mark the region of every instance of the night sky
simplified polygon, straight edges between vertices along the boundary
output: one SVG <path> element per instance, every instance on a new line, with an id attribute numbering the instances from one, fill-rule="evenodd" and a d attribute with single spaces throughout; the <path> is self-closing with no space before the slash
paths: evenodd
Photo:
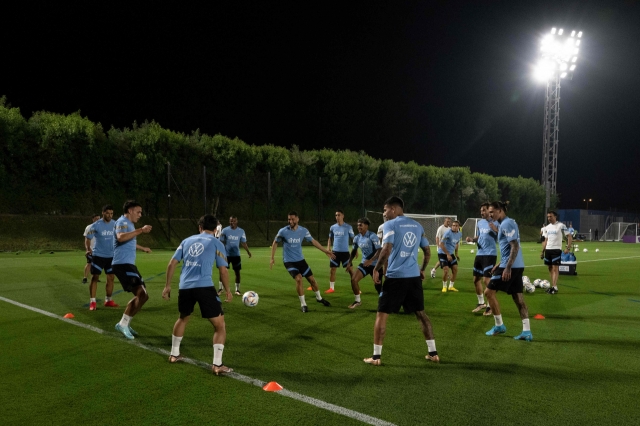
<path id="1" fill-rule="evenodd" d="M 210 2 L 210 6 L 158 5 L 115 6 L 110 3 L 38 7 L 29 3 L 2 11 L 1 93 L 27 117 L 39 110 L 67 113 L 77 111 L 106 127 L 130 127 L 133 121 L 155 120 L 166 128 L 187 133 L 199 128 L 201 132 L 239 138 L 250 144 L 298 145 L 303 149 L 337 148 L 364 151 L 375 157 L 443 166 L 468 166 L 474 172 L 541 179 L 544 85 L 532 80 L 532 68 L 537 59 L 540 37 L 554 26 L 585 32 L 573 81 L 563 81 L 561 94 L 558 187 L 562 208 L 586 208 L 582 198 L 592 198 L 589 208 L 640 210 L 640 152 L 640 1 L 591 2 L 581 1 L 475 1 L 427 2 Z"/>

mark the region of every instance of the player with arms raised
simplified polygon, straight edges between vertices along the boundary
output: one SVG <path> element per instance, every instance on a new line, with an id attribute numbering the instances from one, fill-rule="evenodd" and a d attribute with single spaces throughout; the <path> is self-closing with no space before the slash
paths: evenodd
<path id="1" fill-rule="evenodd" d="M 368 230 L 370 223 L 367 218 L 360 218 L 357 223 L 358 234 L 353 239 L 353 247 L 347 268 L 347 272 L 351 275 L 351 283 L 353 292 L 355 296 L 355 301 L 347 307 L 353 309 L 361 305 L 361 293 L 359 285 L 359 281 L 368 275 L 373 275 L 373 270 L 376 264 L 381 248 L 378 238 L 376 234 Z M 358 248 L 362 249 L 363 257 L 363 262 L 359 264 L 355 272 L 352 271 L 352 261 L 357 255 Z M 383 285 L 374 283 L 376 289 L 379 295 Z"/>
<path id="2" fill-rule="evenodd" d="M 486 287 L 490 281 L 492 271 L 495 265 L 497 258 L 497 252 L 496 247 L 498 231 L 498 224 L 490 218 L 488 210 L 490 204 L 486 202 L 481 205 L 480 212 L 482 218 L 477 224 L 477 235 L 473 238 L 469 237 L 465 238 L 467 242 L 475 242 L 477 245 L 477 254 L 475 258 L 473 270 L 474 284 L 478 302 L 477 306 L 471 311 L 474 313 L 484 310 L 483 315 L 488 316 L 492 314 L 490 305 L 484 301 L 484 292 L 482 282 L 483 280 Z"/>

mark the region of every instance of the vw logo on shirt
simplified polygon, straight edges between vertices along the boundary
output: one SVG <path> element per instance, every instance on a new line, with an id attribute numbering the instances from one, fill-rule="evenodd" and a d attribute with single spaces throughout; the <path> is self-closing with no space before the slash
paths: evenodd
<path id="1" fill-rule="evenodd" d="M 204 249 L 204 245 L 200 243 L 196 243 L 190 246 L 188 251 L 190 256 L 195 257 L 197 257 L 203 253 Z"/>
<path id="2" fill-rule="evenodd" d="M 411 232 L 407 232 L 403 237 L 403 243 L 406 247 L 411 248 L 416 244 L 417 240 L 417 238 L 415 234 Z"/>

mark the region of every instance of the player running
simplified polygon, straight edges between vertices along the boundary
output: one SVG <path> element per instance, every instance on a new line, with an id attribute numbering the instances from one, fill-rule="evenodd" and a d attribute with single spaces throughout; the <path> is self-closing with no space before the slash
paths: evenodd
<path id="1" fill-rule="evenodd" d="M 124 214 L 115 222 L 114 253 L 112 263 L 112 269 L 125 291 L 133 293 L 135 297 L 128 302 L 122 318 L 114 327 L 128 339 L 133 339 L 137 334 L 130 326 L 131 319 L 138 313 L 149 298 L 146 289 L 142 276 L 135 265 L 136 255 L 136 249 L 151 253 L 151 249 L 137 244 L 137 236 L 143 233 L 149 233 L 153 229 L 149 224 L 137 229 L 135 225 L 142 215 L 142 206 L 134 200 L 127 200 L 123 207 Z"/>
<path id="2" fill-rule="evenodd" d="M 438 260 L 432 269 L 430 274 L 431 278 L 436 278 L 436 269 L 442 266 L 439 258 L 442 253 L 440 246 L 440 242 L 445 232 L 450 228 L 451 224 L 451 218 L 445 217 L 443 224 L 437 230 L 436 234 L 435 241 L 437 248 Z M 443 280 L 444 282 L 444 277 Z"/>
<path id="3" fill-rule="evenodd" d="M 451 223 L 451 228 L 445 231 L 439 243 L 439 249 L 443 253 L 438 255 L 440 263 L 443 269 L 443 285 L 442 292 L 459 292 L 454 286 L 457 275 L 459 256 L 458 251 L 462 233 L 459 230 L 460 223 L 456 220 Z M 449 270 L 451 270 L 451 278 L 447 287 L 447 280 L 449 276 Z"/>
<path id="4" fill-rule="evenodd" d="M 104 305 L 106 307 L 116 307 L 120 306 L 111 299 L 113 291 L 114 281 L 114 276 L 112 268 L 112 264 L 114 249 L 114 237 L 115 221 L 112 221 L 113 215 L 113 208 L 110 204 L 102 207 L 102 218 L 91 225 L 87 233 L 85 241 L 85 247 L 92 260 L 91 269 L 92 279 L 89 287 L 90 293 L 90 299 L 89 310 L 94 312 L 97 308 L 96 295 L 98 280 L 103 270 L 106 275 L 106 295 Z"/>
<path id="5" fill-rule="evenodd" d="M 240 273 L 241 269 L 240 244 L 246 251 L 250 259 L 252 256 L 248 246 L 245 231 L 241 228 L 238 227 L 238 221 L 236 216 L 231 216 L 229 220 L 230 226 L 222 229 L 220 237 L 220 242 L 224 244 L 226 250 L 228 263 L 232 265 L 232 268 L 235 274 L 235 295 L 241 295 L 240 289 L 241 275 Z M 220 284 L 219 294 L 223 291 L 222 284 Z"/>
<path id="6" fill-rule="evenodd" d="M 492 271 L 495 265 L 497 258 L 497 252 L 496 247 L 498 231 L 498 224 L 490 218 L 488 209 L 490 204 L 486 202 L 481 205 L 480 212 L 482 218 L 477 224 L 477 235 L 473 238 L 469 237 L 465 238 L 467 242 L 475 242 L 477 245 L 477 252 L 474 263 L 473 272 L 473 277 L 478 303 L 476 307 L 471 311 L 474 313 L 484 311 L 483 315 L 488 316 L 492 314 L 490 305 L 485 302 L 482 281 L 484 281 L 485 289 L 490 281 Z"/>
<path id="7" fill-rule="evenodd" d="M 374 282 L 380 282 L 380 270 L 388 259 L 388 264 L 385 281 L 379 298 L 378 307 L 374 329 L 373 357 L 364 359 L 365 363 L 377 366 L 381 365 L 381 353 L 386 331 L 386 323 L 390 313 L 397 313 L 402 305 L 407 313 L 414 312 L 427 343 L 428 353 L 425 358 L 434 362 L 439 362 L 431 323 L 424 311 L 424 300 L 422 282 L 430 257 L 429 243 L 420 224 L 413 220 L 404 216 L 403 211 L 404 204 L 401 198 L 394 196 L 385 201 L 384 210 L 388 220 L 384 225 L 383 247 L 374 270 Z M 422 268 L 418 267 L 417 259 L 418 255 L 418 245 L 424 251 L 424 257 Z"/>
<path id="8" fill-rule="evenodd" d="M 330 288 L 324 292 L 327 293 L 333 293 L 335 290 L 336 268 L 341 265 L 345 268 L 349 263 L 349 239 L 354 239 L 354 233 L 351 225 L 344 222 L 344 214 L 342 210 L 336 210 L 335 216 L 337 223 L 330 227 L 329 237 L 327 247 L 327 251 L 332 251 L 335 256 L 335 259 L 330 259 Z M 332 242 L 333 244 L 333 251 L 332 248 Z M 306 289 L 310 290 L 311 288 Z"/>
<path id="9" fill-rule="evenodd" d="M 353 247 L 347 267 L 347 271 L 351 276 L 351 284 L 353 292 L 355 296 L 355 301 L 347 307 L 353 309 L 361 305 L 361 293 L 359 283 L 365 276 L 373 274 L 373 270 L 376 264 L 381 248 L 378 238 L 376 234 L 368 230 L 370 223 L 367 218 L 359 218 L 357 224 L 358 233 L 353 239 Z M 363 257 L 363 262 L 359 264 L 355 272 L 352 269 L 352 261 L 357 255 L 358 248 L 362 249 Z M 374 283 L 377 293 L 381 293 L 382 284 L 378 284 Z"/>
<path id="10" fill-rule="evenodd" d="M 283 257 L 284 265 L 292 277 L 296 282 L 296 288 L 301 304 L 301 311 L 304 313 L 308 312 L 308 307 L 305 300 L 304 291 L 302 283 L 302 277 L 306 278 L 315 294 L 317 302 L 327 306 L 332 306 L 329 302 L 322 298 L 315 279 L 311 270 L 304 258 L 302 251 L 302 244 L 303 240 L 310 242 L 312 245 L 332 259 L 335 259 L 335 255 L 331 251 L 327 250 L 313 238 L 307 229 L 298 225 L 299 219 L 297 212 L 291 211 L 288 215 L 288 221 L 289 225 L 279 230 L 272 244 L 271 250 L 270 269 L 272 269 L 275 262 L 275 255 L 279 242 L 283 242 Z"/>
<path id="11" fill-rule="evenodd" d="M 548 225 L 543 228 L 543 235 L 545 239 L 542 244 L 542 252 L 540 258 L 544 260 L 544 264 L 548 266 L 551 284 L 550 288 L 546 290 L 546 294 L 557 294 L 558 290 L 559 266 L 561 262 L 563 234 L 567 237 L 567 246 L 563 253 L 568 253 L 572 244 L 573 239 L 571 231 L 561 222 L 557 221 L 557 212 L 550 210 L 547 214 Z"/>
<path id="12" fill-rule="evenodd" d="M 204 215 L 198 222 L 200 234 L 192 236 L 182 241 L 168 264 L 166 274 L 166 283 L 161 296 L 166 300 L 170 299 L 172 277 L 179 262 L 183 260 L 183 267 L 180 276 L 178 300 L 179 317 L 173 327 L 172 344 L 169 362 L 174 363 L 184 360 L 179 349 L 187 325 L 196 303 L 198 303 L 202 317 L 208 319 L 214 328 L 213 343 L 213 359 L 212 372 L 217 375 L 229 373 L 234 370 L 222 364 L 222 358 L 226 336 L 226 325 L 220 299 L 217 294 L 212 279 L 212 269 L 214 265 L 218 267 L 226 294 L 226 302 L 230 302 L 233 297 L 228 285 L 228 273 L 224 245 L 214 237 L 217 221 L 213 215 Z"/>
<path id="13" fill-rule="evenodd" d="M 495 201 L 489 205 L 489 214 L 492 219 L 499 222 L 498 243 L 500 247 L 501 259 L 500 264 L 495 266 L 492 272 L 492 278 L 485 291 L 485 295 L 492 309 L 495 322 L 495 326 L 484 334 L 491 336 L 506 333 L 506 327 L 503 323 L 500 307 L 496 295 L 498 290 L 503 291 L 510 294 L 519 311 L 522 320 L 523 328 L 522 333 L 513 339 L 529 341 L 533 340 L 528 315 L 528 309 L 523 297 L 523 283 L 522 279 L 525 265 L 524 265 L 520 242 L 519 230 L 515 221 L 507 216 L 507 203 Z"/>

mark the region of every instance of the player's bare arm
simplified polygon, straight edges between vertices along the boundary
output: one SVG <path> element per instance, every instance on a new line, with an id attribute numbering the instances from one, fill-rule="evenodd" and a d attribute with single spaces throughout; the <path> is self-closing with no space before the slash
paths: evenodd
<path id="1" fill-rule="evenodd" d="M 86 253 L 91 254 L 92 254 L 92 251 L 90 245 L 92 240 L 85 238 L 85 245 Z"/>
<path id="2" fill-rule="evenodd" d="M 329 258 L 334 259 L 335 259 L 335 254 L 334 254 L 329 250 L 327 248 L 327 250 L 318 242 L 314 239 L 313 241 L 312 239 L 312 244 L 318 249 L 326 254 Z"/>
<path id="3" fill-rule="evenodd" d="M 431 247 L 428 246 L 420 248 L 423 250 L 424 257 L 423 258 L 423 263 L 420 269 L 420 274 L 421 280 L 424 280 L 425 276 L 424 277 L 424 272 L 426 269 L 430 260 L 431 254 L 430 248 Z"/>
<path id="4" fill-rule="evenodd" d="M 152 229 L 152 226 L 148 225 L 146 225 L 133 231 L 129 232 L 116 233 L 116 238 L 118 242 L 123 243 L 128 241 L 134 238 L 143 233 L 150 233 Z"/>
<path id="5" fill-rule="evenodd" d="M 171 259 L 167 267 L 166 276 L 166 281 L 165 286 L 162 293 L 162 298 L 166 300 L 170 300 L 171 286 L 172 277 L 179 262 L 175 259 Z"/>
<path id="6" fill-rule="evenodd" d="M 139 250 L 140 250 L 146 253 L 150 253 L 153 251 L 150 248 L 146 247 L 136 244 L 136 249 Z"/>
<path id="7" fill-rule="evenodd" d="M 272 242 L 271 252 L 270 265 L 270 269 L 272 269 L 275 262 L 275 255 L 277 248 L 278 244 L 277 241 L 274 240 L 273 244 Z"/>
<path id="8" fill-rule="evenodd" d="M 252 255 L 248 247 L 247 243 L 241 243 L 243 247 L 246 251 L 248 255 L 249 259 L 250 257 L 251 259 Z"/>
<path id="9" fill-rule="evenodd" d="M 382 249 L 380 248 L 378 249 L 377 249 L 373 256 L 369 259 L 363 262 L 364 266 L 367 267 L 371 265 L 374 261 L 378 259 L 379 256 Z"/>
<path id="10" fill-rule="evenodd" d="M 391 253 L 393 247 L 393 243 L 387 243 L 383 245 L 381 250 L 378 262 L 374 268 L 373 277 L 374 282 L 378 284 L 381 283 L 379 272 L 383 267 L 386 263 Z"/>
<path id="11" fill-rule="evenodd" d="M 567 244 L 566 248 L 564 252 L 568 254 L 573 241 L 573 238 L 571 234 L 567 235 Z M 546 243 L 546 240 L 545 241 Z"/>
<path id="12" fill-rule="evenodd" d="M 450 261 L 452 260 L 452 256 L 451 255 L 446 248 L 444 242 L 442 241 L 440 241 L 439 246 L 443 251 L 446 255 L 449 262 Z"/>
<path id="13" fill-rule="evenodd" d="M 540 257 L 542 260 L 544 257 L 545 251 L 547 243 L 548 240 L 546 238 L 542 243 L 542 249 Z"/>
<path id="14" fill-rule="evenodd" d="M 351 251 L 350 256 L 350 258 L 348 264 L 346 268 L 347 272 L 351 273 L 350 272 L 352 268 L 352 261 L 355 257 L 357 254 L 358 249 L 356 248 L 355 248 Z"/>
<path id="15" fill-rule="evenodd" d="M 509 281 L 511 277 L 511 268 L 516 258 L 519 251 L 519 245 L 516 240 L 509 242 L 511 249 L 510 255 L 505 268 L 502 275 L 502 281 Z"/>
<path id="16" fill-rule="evenodd" d="M 219 267 L 220 277 L 221 282 L 222 280 L 223 287 L 226 293 L 226 297 L 225 302 L 231 302 L 233 297 L 233 295 L 229 288 L 229 279 L 228 268 L 226 267 Z"/>

